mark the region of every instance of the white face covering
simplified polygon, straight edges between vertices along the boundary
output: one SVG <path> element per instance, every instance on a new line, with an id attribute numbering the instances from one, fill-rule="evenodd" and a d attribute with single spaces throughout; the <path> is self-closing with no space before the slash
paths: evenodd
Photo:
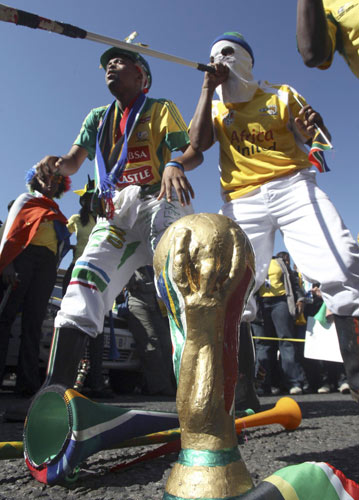
<path id="1" fill-rule="evenodd" d="M 216 91 L 219 97 L 222 102 L 247 102 L 251 100 L 258 87 L 258 82 L 253 79 L 252 70 L 252 59 L 249 53 L 240 45 L 236 43 L 224 40 L 221 40 L 213 45 L 210 56 L 214 58 L 214 63 L 221 63 L 229 67 L 230 71 L 227 81 L 217 87 Z M 234 53 L 225 56 L 221 52 L 224 47 L 233 47 Z"/>

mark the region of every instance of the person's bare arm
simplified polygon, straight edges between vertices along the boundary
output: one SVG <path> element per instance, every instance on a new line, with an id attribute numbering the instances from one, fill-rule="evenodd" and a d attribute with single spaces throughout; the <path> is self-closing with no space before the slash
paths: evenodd
<path id="1" fill-rule="evenodd" d="M 298 0 L 297 5 L 297 39 L 298 49 L 302 57 L 304 64 L 309 67 L 317 67 L 327 61 L 331 54 L 331 45 L 328 31 L 328 27 L 323 5 L 322 0 Z"/>
<path id="2" fill-rule="evenodd" d="M 190 132 L 189 132 L 192 148 L 197 151 L 205 151 L 211 147 L 214 141 L 212 118 L 212 100 L 216 87 L 226 81 L 228 77 L 229 71 L 228 67 L 221 64 L 212 65 L 216 68 L 216 73 L 205 73 L 204 80 L 200 96 L 194 116 L 192 120 Z"/>
<path id="3" fill-rule="evenodd" d="M 48 179 L 55 175 L 71 176 L 77 172 L 87 157 L 87 150 L 81 146 L 73 145 L 68 153 L 62 157 L 56 156 L 46 156 L 35 166 L 39 177 L 40 182 L 46 184 Z"/>
<path id="4" fill-rule="evenodd" d="M 301 133 L 308 136 L 308 135 L 313 138 L 317 130 L 316 125 L 321 128 L 321 129 L 330 141 L 331 135 L 324 123 L 323 119 L 320 114 L 313 109 L 310 105 L 306 105 L 299 111 L 299 116 L 295 118 L 295 123 Z M 307 144 L 311 144 L 311 140 L 309 140 Z"/>
<path id="5" fill-rule="evenodd" d="M 182 149 L 183 155 L 175 158 L 171 161 L 183 166 L 184 171 L 180 167 L 170 165 L 165 167 L 162 178 L 161 189 L 158 198 L 159 200 L 166 196 L 167 201 L 172 202 L 172 188 L 174 188 L 182 206 L 190 204 L 190 198 L 194 198 L 194 191 L 184 172 L 188 170 L 192 170 L 202 163 L 203 159 L 203 153 L 196 151 L 190 146 Z"/>
<path id="6" fill-rule="evenodd" d="M 181 157 L 175 158 L 175 161 L 179 161 L 183 166 L 185 171 L 189 171 L 194 169 L 198 166 L 203 162 L 203 156 L 202 152 L 194 150 L 192 146 L 191 145 L 186 148 L 183 148 L 182 150 L 184 154 Z"/>

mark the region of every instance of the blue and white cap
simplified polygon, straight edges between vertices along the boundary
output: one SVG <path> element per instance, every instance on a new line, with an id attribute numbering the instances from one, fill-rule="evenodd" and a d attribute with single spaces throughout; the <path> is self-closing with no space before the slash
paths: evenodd
<path id="1" fill-rule="evenodd" d="M 211 49 L 217 42 L 221 41 L 226 40 L 240 45 L 248 52 L 251 57 L 252 61 L 252 68 L 254 64 L 254 57 L 252 49 L 245 39 L 244 38 L 242 34 L 238 32 L 225 32 L 225 33 L 217 37 L 213 42 L 211 46 Z"/>

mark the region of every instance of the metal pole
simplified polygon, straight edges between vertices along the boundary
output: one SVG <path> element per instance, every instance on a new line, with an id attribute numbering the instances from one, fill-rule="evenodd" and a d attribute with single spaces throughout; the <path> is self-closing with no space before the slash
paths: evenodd
<path id="1" fill-rule="evenodd" d="M 85 39 L 130 51 L 161 59 L 194 68 L 202 71 L 215 72 L 214 68 L 204 64 L 191 61 L 186 59 L 150 49 L 146 47 L 125 42 L 99 34 L 89 32 L 78 27 L 65 23 L 48 19 L 31 13 L 0 4 L 0 20 L 35 29 L 40 29 L 75 38 L 80 38 Z"/>

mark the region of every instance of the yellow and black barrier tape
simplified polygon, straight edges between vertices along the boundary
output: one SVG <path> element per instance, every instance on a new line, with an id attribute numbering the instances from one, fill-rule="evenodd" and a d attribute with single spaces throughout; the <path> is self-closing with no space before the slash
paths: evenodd
<path id="1" fill-rule="evenodd" d="M 253 336 L 252 338 L 254 339 L 265 340 L 283 341 L 300 342 L 305 342 L 305 339 L 287 338 L 269 337 Z"/>

